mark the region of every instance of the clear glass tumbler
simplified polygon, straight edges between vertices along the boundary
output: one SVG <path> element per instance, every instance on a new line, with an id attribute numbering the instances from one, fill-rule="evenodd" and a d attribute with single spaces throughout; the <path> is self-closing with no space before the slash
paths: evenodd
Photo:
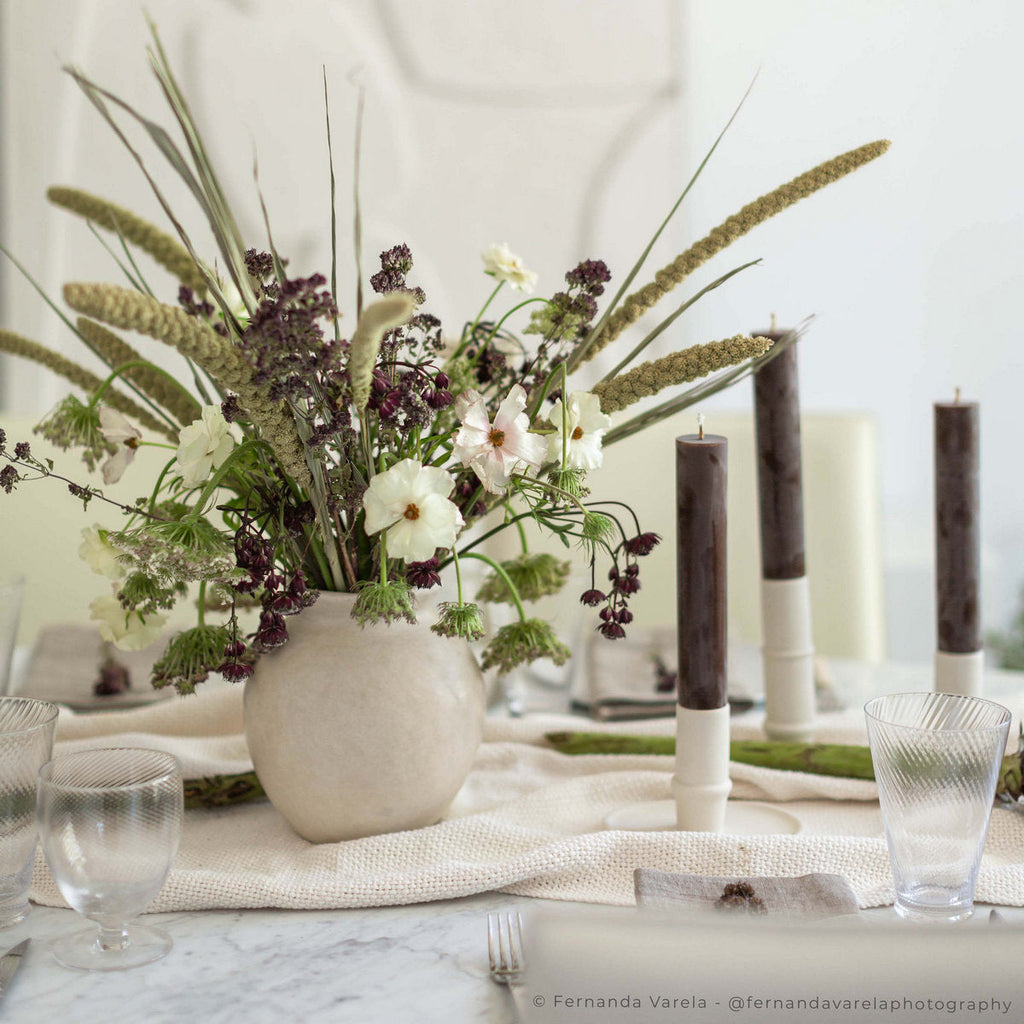
<path id="1" fill-rule="evenodd" d="M 0 580 L 0 696 L 5 696 L 10 692 L 11 680 L 11 668 L 24 592 L 25 581 L 22 577 L 15 580 Z"/>
<path id="2" fill-rule="evenodd" d="M 0 697 L 0 928 L 8 927 L 23 919 L 29 911 L 28 895 L 36 845 L 36 778 L 40 767 L 50 759 L 58 710 L 55 704 L 30 698 Z"/>
<path id="3" fill-rule="evenodd" d="M 956 921 L 972 915 L 974 891 L 1011 719 L 1010 711 L 996 703 L 973 697 L 928 692 L 884 695 L 865 704 L 868 735 L 895 884 L 895 910 L 905 918 Z"/>
<path id="4" fill-rule="evenodd" d="M 55 957 L 62 965 L 82 970 L 118 970 L 146 964 L 166 954 L 173 945 L 169 936 L 158 928 L 133 922 L 158 894 L 171 867 L 179 844 L 183 817 L 183 787 L 180 766 L 172 755 L 148 749 L 110 749 L 87 750 L 57 758 L 40 769 L 38 787 L 38 816 L 40 837 L 47 862 L 59 889 L 70 906 L 99 926 L 61 938 L 50 946 Z"/>

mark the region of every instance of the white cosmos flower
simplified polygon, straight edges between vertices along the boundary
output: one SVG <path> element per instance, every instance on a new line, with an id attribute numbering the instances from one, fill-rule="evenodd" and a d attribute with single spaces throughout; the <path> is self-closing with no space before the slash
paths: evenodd
<path id="1" fill-rule="evenodd" d="M 127 612 L 114 595 L 98 597 L 90 605 L 90 618 L 98 623 L 98 629 L 103 639 L 126 651 L 141 650 L 147 647 L 159 638 L 166 616 L 159 614 L 149 614 L 143 619 L 138 612 Z"/>
<path id="2" fill-rule="evenodd" d="M 234 446 L 234 441 L 230 434 L 229 427 L 218 405 L 205 405 L 202 411 L 202 418 L 194 421 L 179 432 L 179 446 L 177 452 L 177 463 L 185 486 L 189 488 L 201 486 L 209 478 L 211 471 L 219 467 L 225 460 Z"/>
<path id="3" fill-rule="evenodd" d="M 611 425 L 611 418 L 600 411 L 600 401 L 598 396 L 588 392 L 574 392 L 570 394 L 564 420 L 567 437 L 565 466 L 590 470 L 599 468 L 603 462 L 602 437 Z M 554 404 L 549 418 L 555 428 L 555 433 L 548 436 L 548 461 L 562 462 L 563 412 L 562 400 L 558 399 Z"/>
<path id="4" fill-rule="evenodd" d="M 546 446 L 542 436 L 529 432 L 529 418 L 525 411 L 527 392 L 518 384 L 513 386 L 499 407 L 492 423 L 489 419 L 483 397 L 473 389 L 465 391 L 456 399 L 455 411 L 462 424 L 454 439 L 453 455 L 462 465 L 472 468 L 489 493 L 501 493 L 506 489 L 513 472 L 519 467 L 536 470 L 544 460 Z"/>
<path id="5" fill-rule="evenodd" d="M 512 253 L 506 243 L 492 243 L 482 255 L 485 273 L 500 281 L 507 281 L 513 290 L 529 293 L 533 291 L 538 275 L 524 267 L 522 258 Z"/>
<path id="6" fill-rule="evenodd" d="M 83 542 L 78 549 L 78 554 L 89 566 L 93 571 L 111 579 L 118 579 L 126 575 L 126 569 L 118 560 L 118 552 L 106 539 L 109 531 L 100 528 L 98 524 L 82 529 Z"/>
<path id="7" fill-rule="evenodd" d="M 99 415 L 101 432 L 105 440 L 118 446 L 115 454 L 106 460 L 102 467 L 102 474 L 105 485 L 118 482 L 134 457 L 142 436 L 141 432 L 122 414 L 107 406 L 100 406 Z"/>
<path id="8" fill-rule="evenodd" d="M 411 562 L 425 561 L 433 557 L 436 549 L 453 547 L 464 520 L 457 506 L 448 498 L 454 487 L 454 476 L 441 468 L 423 465 L 419 460 L 404 459 L 385 472 L 374 476 L 363 496 L 365 515 L 365 530 L 368 535 L 387 530 L 387 555 Z"/>

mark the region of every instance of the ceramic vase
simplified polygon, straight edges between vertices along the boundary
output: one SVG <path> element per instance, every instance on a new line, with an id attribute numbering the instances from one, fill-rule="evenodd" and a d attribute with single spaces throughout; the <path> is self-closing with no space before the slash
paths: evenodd
<path id="1" fill-rule="evenodd" d="M 261 658 L 245 687 L 245 733 L 255 770 L 271 802 L 298 834 L 313 842 L 333 842 L 431 825 L 441 819 L 469 772 L 482 736 L 486 689 L 474 655 L 465 641 L 437 637 L 425 623 L 360 626 L 351 616 L 354 595 L 322 591 L 317 602 L 288 620 L 289 642 Z"/>

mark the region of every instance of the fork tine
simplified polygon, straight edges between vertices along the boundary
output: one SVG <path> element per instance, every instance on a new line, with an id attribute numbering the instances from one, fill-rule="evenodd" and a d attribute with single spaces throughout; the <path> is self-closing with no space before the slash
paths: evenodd
<path id="1" fill-rule="evenodd" d="M 490 973 L 495 980 L 505 984 L 511 983 L 522 970 L 522 917 L 518 912 L 488 913 L 488 949 Z"/>
<path id="2" fill-rule="evenodd" d="M 507 917 L 507 925 L 509 944 L 509 956 L 510 966 L 513 971 L 519 972 L 522 968 L 522 915 L 518 912 L 508 912 Z"/>
<path id="3" fill-rule="evenodd" d="M 499 954 L 500 941 L 499 936 L 499 919 L 497 914 L 493 913 L 489 913 L 487 919 L 489 968 L 492 975 L 497 973 L 500 969 Z"/>

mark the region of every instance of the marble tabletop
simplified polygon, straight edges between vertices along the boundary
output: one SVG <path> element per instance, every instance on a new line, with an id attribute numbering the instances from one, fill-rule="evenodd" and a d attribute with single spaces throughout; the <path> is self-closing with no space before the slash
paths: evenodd
<path id="1" fill-rule="evenodd" d="M 0 933 L 0 952 L 30 937 L 28 953 L 0 1007 L 3 1024 L 39 1024 L 44 1021 L 64 1021 L 73 1024 L 168 1024 L 187 1020 L 203 1024 L 293 1024 L 372 1024 L 376 1022 L 510 1023 L 516 1019 L 508 992 L 488 979 L 486 916 L 489 911 L 511 909 L 537 902 L 494 892 L 461 899 L 408 906 L 328 911 L 211 911 L 146 915 L 171 933 L 175 946 L 163 960 L 132 970 L 99 974 L 65 970 L 53 960 L 46 943 L 86 924 L 74 911 L 36 906 L 23 923 Z"/>

